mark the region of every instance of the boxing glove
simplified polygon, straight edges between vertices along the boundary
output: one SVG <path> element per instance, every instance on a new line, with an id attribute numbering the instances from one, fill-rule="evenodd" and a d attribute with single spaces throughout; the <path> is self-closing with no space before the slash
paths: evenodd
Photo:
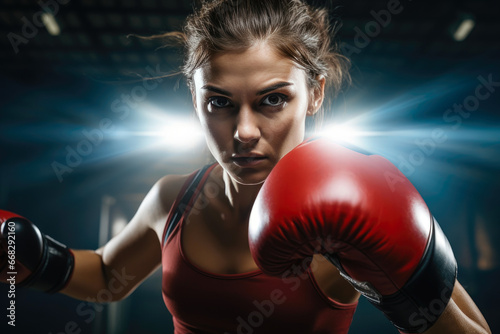
<path id="1" fill-rule="evenodd" d="M 369 156 L 352 151 L 325 139 L 315 139 L 300 145 L 283 157 L 273 169 L 261 188 L 251 212 L 249 223 L 249 245 L 255 262 L 266 274 L 287 276 L 305 263 L 309 264 L 312 254 L 321 253 L 335 265 L 344 277 L 374 305 L 403 333 L 423 332 L 432 326 L 443 312 L 450 298 L 456 278 L 457 266 L 450 244 L 418 192 L 402 173 L 386 159 L 376 155 Z"/>
<path id="2" fill-rule="evenodd" d="M 44 234 L 33 224 L 25 218 L 11 212 L 0 210 L 0 281 L 5 282 L 15 281 L 17 287 L 28 287 L 49 293 L 54 293 L 62 289 L 69 280 L 74 266 L 74 256 L 69 248 Z"/>

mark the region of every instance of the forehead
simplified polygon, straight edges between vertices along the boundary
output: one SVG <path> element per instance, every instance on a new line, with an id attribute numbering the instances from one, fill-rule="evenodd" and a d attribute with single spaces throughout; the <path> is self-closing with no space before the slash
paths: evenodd
<path id="1" fill-rule="evenodd" d="M 305 80 L 305 73 L 293 60 L 278 53 L 276 49 L 271 46 L 267 43 L 258 43 L 249 48 L 242 51 L 234 51 L 218 54 L 212 57 L 208 63 L 196 70 L 193 77 L 196 87 L 200 87 L 207 82 L 232 85 L 239 83 L 246 84 L 255 84 L 276 79 L 287 81 L 298 81 Z"/>

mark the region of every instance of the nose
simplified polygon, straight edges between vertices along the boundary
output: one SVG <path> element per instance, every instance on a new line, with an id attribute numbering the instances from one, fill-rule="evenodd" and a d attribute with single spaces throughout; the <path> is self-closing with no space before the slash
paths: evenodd
<path id="1" fill-rule="evenodd" d="M 259 123 L 259 118 L 256 112 L 253 111 L 251 107 L 242 106 L 239 111 L 237 116 L 236 123 L 236 129 L 234 135 L 234 139 L 239 142 L 243 144 L 249 144 L 257 141 L 261 138 L 261 133 Z"/>

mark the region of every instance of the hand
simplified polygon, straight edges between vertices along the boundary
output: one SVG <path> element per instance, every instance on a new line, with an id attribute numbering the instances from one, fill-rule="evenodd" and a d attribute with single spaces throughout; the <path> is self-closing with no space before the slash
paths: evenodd
<path id="1" fill-rule="evenodd" d="M 447 305 L 455 282 L 457 266 L 449 243 L 421 197 L 409 181 L 390 162 L 379 156 L 368 156 L 349 150 L 324 139 L 318 139 L 300 145 L 282 158 L 267 178 L 255 202 L 250 216 L 249 235 L 250 248 L 255 261 L 264 272 L 274 275 L 288 274 L 291 267 L 305 262 L 304 260 L 319 252 L 336 265 L 346 279 L 372 303 L 384 313 L 400 331 L 422 332 L 434 324 Z M 432 310 L 430 317 L 422 313 L 423 309 Z"/>
<path id="2" fill-rule="evenodd" d="M 61 244 L 48 236 L 41 233 L 39 229 L 27 219 L 8 211 L 0 210 L 0 282 L 7 282 L 13 278 L 18 286 L 23 287 L 29 287 L 49 293 L 53 293 L 58 291 L 63 288 L 69 279 L 73 269 L 74 263 L 74 258 L 72 253 L 65 245 Z"/>
<path id="3" fill-rule="evenodd" d="M 16 283 L 18 284 L 24 281 L 32 273 L 33 269 L 37 267 L 39 260 L 39 256 L 31 257 L 28 260 L 26 264 L 17 261 L 16 252 L 16 242 L 19 249 L 20 248 L 25 248 L 22 240 L 16 241 L 15 225 L 16 226 L 15 220 L 24 218 L 16 214 L 4 210 L 0 210 L 0 282 L 8 283 L 7 279 L 15 278 Z"/>

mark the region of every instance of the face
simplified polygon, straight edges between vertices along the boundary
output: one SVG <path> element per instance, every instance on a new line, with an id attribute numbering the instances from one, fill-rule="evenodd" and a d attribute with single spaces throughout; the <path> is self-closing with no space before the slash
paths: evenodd
<path id="1" fill-rule="evenodd" d="M 322 101 L 322 92 L 315 94 L 308 88 L 305 71 L 301 69 L 291 60 L 278 54 L 267 43 L 261 43 L 241 52 L 224 53 L 213 57 L 209 63 L 195 71 L 193 78 L 193 102 L 205 134 L 208 147 L 215 158 L 233 180 L 241 184 L 258 184 L 263 182 L 277 162 L 287 153 L 304 140 L 305 122 L 306 115 L 314 115 Z"/>

